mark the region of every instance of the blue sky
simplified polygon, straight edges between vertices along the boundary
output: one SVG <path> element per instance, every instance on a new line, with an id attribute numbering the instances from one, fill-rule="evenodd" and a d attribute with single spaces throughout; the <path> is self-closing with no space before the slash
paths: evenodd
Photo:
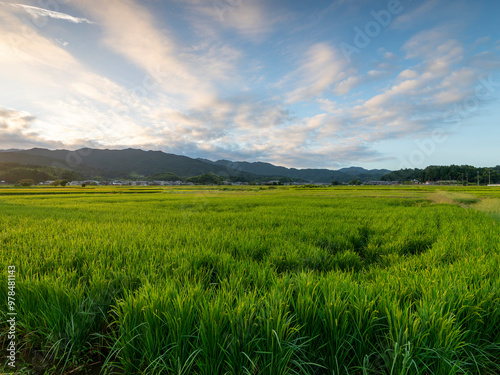
<path id="1" fill-rule="evenodd" d="M 290 167 L 335 169 L 352 165 L 391 169 L 453 163 L 486 166 L 500 165 L 498 146 L 500 138 L 500 54 L 499 1 L 471 0 L 327 0 L 307 1 L 213 0 L 42 0 L 38 1 L 0 1 L 0 149 L 41 147 L 74 149 L 85 147 L 120 149 L 131 147 L 213 159 L 266 161 Z"/>

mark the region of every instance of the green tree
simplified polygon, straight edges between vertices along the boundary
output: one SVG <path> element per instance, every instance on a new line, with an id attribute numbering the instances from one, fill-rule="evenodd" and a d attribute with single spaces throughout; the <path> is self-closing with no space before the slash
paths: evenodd
<path id="1" fill-rule="evenodd" d="M 22 179 L 18 181 L 21 186 L 31 186 L 35 184 L 35 181 L 32 179 Z"/>
<path id="2" fill-rule="evenodd" d="M 181 177 L 176 174 L 168 172 L 163 173 L 157 174 L 146 178 L 146 181 L 177 181 L 181 180 Z"/>
<path id="3" fill-rule="evenodd" d="M 223 181 L 221 177 L 213 173 L 207 173 L 202 175 L 193 177 L 186 179 L 186 182 L 191 182 L 197 184 L 207 185 L 214 184 L 218 185 L 222 183 L 222 181 Z"/>
<path id="4" fill-rule="evenodd" d="M 67 185 L 69 181 L 67 180 L 61 180 L 60 183 L 60 185 L 64 187 L 65 186 Z"/>

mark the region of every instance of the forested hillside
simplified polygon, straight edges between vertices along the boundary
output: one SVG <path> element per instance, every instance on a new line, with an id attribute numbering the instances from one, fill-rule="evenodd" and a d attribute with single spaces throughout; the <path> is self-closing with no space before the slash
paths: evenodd
<path id="1" fill-rule="evenodd" d="M 0 181 L 4 181 L 12 184 L 24 179 L 29 179 L 37 183 L 49 180 L 80 180 L 84 178 L 81 175 L 73 171 L 56 167 L 33 165 L 24 165 L 16 163 L 0 163 Z"/>
<path id="2" fill-rule="evenodd" d="M 419 182 L 434 181 L 445 181 L 453 180 L 463 182 L 472 182 L 476 183 L 479 175 L 479 184 L 494 183 L 500 183 L 500 165 L 490 168 L 477 168 L 472 166 L 464 165 L 461 166 L 455 165 L 449 166 L 429 166 L 424 169 L 403 169 L 386 174 L 380 179 L 383 181 L 403 181 L 418 180 Z"/>

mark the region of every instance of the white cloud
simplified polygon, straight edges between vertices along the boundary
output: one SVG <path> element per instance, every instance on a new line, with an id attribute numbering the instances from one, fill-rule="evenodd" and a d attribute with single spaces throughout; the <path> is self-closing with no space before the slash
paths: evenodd
<path id="1" fill-rule="evenodd" d="M 332 114 L 341 111 L 339 107 L 338 103 L 337 103 L 325 98 L 318 98 L 316 101 L 319 103 L 322 110 Z"/>
<path id="2" fill-rule="evenodd" d="M 66 48 L 66 42 L 44 37 L 55 31 L 28 29 L 17 16 L 24 8 L 0 7 L 0 78 L 2 82 L 1 105 L 25 109 L 21 102 L 29 103 L 29 109 L 37 118 L 28 114 L 11 114 L 0 122 L 0 141 L 8 139 L 12 148 L 24 139 L 31 145 L 94 145 L 102 147 L 131 147 L 150 148 L 197 157 L 266 160 L 284 165 L 301 167 L 334 166 L 339 159 L 342 163 L 372 160 L 380 157 L 372 148 L 376 142 L 390 138 L 414 137 L 427 132 L 439 123 L 443 112 L 464 100 L 475 87 L 478 77 L 500 67 L 499 59 L 494 49 L 467 57 L 472 43 L 466 46 L 446 28 L 437 28 L 420 32 L 408 40 L 396 55 L 380 48 L 375 59 L 366 49 L 366 61 L 353 66 L 347 64 L 341 53 L 328 43 L 291 44 L 283 39 L 268 39 L 282 19 L 269 10 L 277 4 L 246 0 L 227 10 L 220 21 L 212 2 L 197 0 L 177 1 L 177 5 L 189 22 L 197 26 L 196 31 L 176 28 L 159 17 L 144 2 L 129 0 L 100 2 L 96 0 L 65 0 L 65 4 L 70 5 L 97 23 L 94 43 L 108 49 L 114 60 L 123 71 L 116 82 L 92 70 L 96 62 L 83 54 L 71 55 L 78 49 L 77 38 L 71 38 L 71 48 Z M 251 53 L 257 50 L 257 42 L 265 42 L 266 56 Z M 271 79 L 276 81 L 276 66 L 280 69 L 283 79 L 272 87 Z M 128 90 L 122 85 L 137 86 Z M 296 61 L 292 68 L 286 64 Z"/>
<path id="3" fill-rule="evenodd" d="M 54 40 L 59 44 L 64 47 L 67 47 L 69 44 L 69 42 L 63 41 L 58 39 Z"/>
<path id="4" fill-rule="evenodd" d="M 395 53 L 389 52 L 388 51 L 384 53 L 383 57 L 388 60 L 392 60 L 397 58 L 397 55 L 393 54 Z"/>
<path id="5" fill-rule="evenodd" d="M 477 48 L 478 46 L 486 44 L 490 42 L 491 40 L 490 36 L 485 36 L 480 38 L 479 38 L 474 42 L 473 47 L 473 48 Z"/>
<path id="6" fill-rule="evenodd" d="M 4 149 L 15 148 L 38 147 L 57 147 L 63 146 L 61 142 L 54 141 L 40 135 L 37 131 L 33 129 L 33 124 L 37 118 L 26 112 L 7 108 L 0 107 L 0 143 Z"/>
<path id="7" fill-rule="evenodd" d="M 486 72 L 489 71 L 495 71 L 500 70 L 500 56 L 496 53 L 492 51 L 485 51 L 466 58 L 466 63 L 467 65 Z"/>
<path id="8" fill-rule="evenodd" d="M 190 47 L 178 44 L 168 29 L 160 29 L 158 19 L 145 7 L 138 2 L 130 0 L 110 0 L 103 2 L 92 0 L 78 1 L 72 0 L 72 4 L 91 15 L 95 19 L 99 21 L 104 33 L 103 41 L 108 48 L 120 54 L 139 67 L 148 75 L 152 77 L 159 86 L 155 91 L 176 98 L 176 102 L 186 110 L 193 108 L 200 109 L 212 109 L 213 105 L 219 103 L 217 86 L 231 79 L 233 84 L 236 78 L 235 67 L 242 54 L 239 51 L 223 43 L 210 41 L 202 42 Z"/>
<path id="9" fill-rule="evenodd" d="M 17 43 L 12 43 L 5 37 L 0 39 L 0 55 L 4 76 L 15 75 L 19 69 L 28 72 L 21 80 L 17 74 L 16 82 L 23 92 L 33 92 L 33 96 L 28 99 L 32 108 L 38 108 L 36 127 L 17 134 L 19 141 L 34 139 L 39 145 L 63 147 L 91 145 L 101 147 L 137 147 L 158 149 L 193 156 L 223 155 L 227 157 L 239 155 L 283 162 L 287 165 L 305 166 L 324 153 L 333 157 L 344 154 L 333 147 L 332 139 L 336 139 L 338 150 L 355 150 L 353 139 L 349 145 L 339 144 L 338 136 L 341 122 L 324 113 L 302 120 L 293 118 L 280 100 L 261 100 L 251 96 L 220 99 L 215 86 L 227 81 L 229 76 L 235 85 L 235 66 L 242 57 L 240 52 L 220 42 L 200 43 L 189 48 L 179 47 L 167 31 L 161 32 L 155 24 L 155 19 L 147 10 L 130 1 L 122 1 L 112 6 L 100 2 L 97 10 L 92 7 L 98 3 L 87 1 L 75 5 L 92 16 L 103 30 L 104 44 L 142 68 L 147 76 L 154 76 L 159 87 L 146 96 L 137 95 L 108 79 L 90 71 L 57 42 L 53 42 L 33 30 L 23 34 L 22 25 L 16 17 L 2 16 L 3 35 L 8 36 L 9 32 L 17 36 Z M 345 63 L 336 50 L 325 44 L 316 44 L 309 49 L 299 68 L 288 79 L 296 98 L 308 99 L 327 91 L 345 77 Z M 304 159 L 290 158 L 298 152 L 304 154 Z M 130 32 L 122 27 L 124 23 L 130 25 Z M 324 100 L 322 105 L 332 106 L 332 102 Z M 187 100 L 186 106 L 176 104 Z M 157 71 L 158 64 L 164 68 Z M 338 113 L 339 109 L 330 108 Z"/>
<path id="10" fill-rule="evenodd" d="M 42 17 L 46 17 L 68 21 L 74 23 L 78 23 L 76 24 L 83 23 L 93 24 L 95 23 L 85 18 L 81 18 L 72 16 L 68 14 L 49 10 L 37 7 L 21 4 L 10 4 L 11 6 L 22 9 L 31 15 L 32 17 L 37 18 Z M 0 2 L 1 5 L 7 5 L 6 3 Z"/>
<path id="11" fill-rule="evenodd" d="M 85 140 L 89 142 L 93 139 L 110 144 L 117 142 L 124 142 L 126 138 L 132 138 L 146 140 L 141 126 L 137 125 L 143 115 L 151 110 L 148 98 L 138 97 L 128 90 L 106 78 L 90 71 L 59 44 L 44 37 L 35 30 L 25 28 L 22 22 L 0 7 L 0 17 L 3 21 L 0 25 L 0 62 L 2 67 L 1 74 L 4 89 L 0 96 L 0 103 L 25 102 L 29 104 L 31 111 L 37 115 L 36 134 L 40 134 L 40 142 L 46 139 L 52 139 L 57 145 L 72 144 Z M 18 133 L 20 137 L 24 134 L 30 144 L 30 133 Z M 135 120 L 130 119 L 132 115 L 137 116 Z"/>
<path id="12" fill-rule="evenodd" d="M 436 12 L 436 8 L 439 4 L 439 0 L 427 0 L 421 5 L 412 11 L 400 15 L 392 22 L 391 27 L 398 29 L 406 29 L 412 26 L 420 20 L 427 17 L 432 12 Z"/>
<path id="13" fill-rule="evenodd" d="M 213 16 L 217 16 L 219 20 L 225 26 L 236 29 L 236 30 L 244 35 L 251 36 L 257 36 L 269 32 L 274 22 L 269 16 L 269 12 L 265 7 L 265 3 L 257 1 L 247 1 L 241 0 L 235 2 L 236 6 L 221 8 L 216 7 L 218 2 L 212 2 Z"/>
<path id="14" fill-rule="evenodd" d="M 180 55 L 180 57 L 190 66 L 196 67 L 199 76 L 214 83 L 214 85 L 224 83 L 229 80 L 232 84 L 239 77 L 239 73 L 237 69 L 239 60 L 242 58 L 242 52 L 228 45 L 218 42 L 206 42 L 195 46 Z"/>
<path id="15" fill-rule="evenodd" d="M 397 55 L 394 53 L 386 50 L 384 47 L 380 47 L 379 49 L 378 47 L 377 53 L 383 57 L 383 59 L 389 60 L 393 60 L 397 58 Z"/>
<path id="16" fill-rule="evenodd" d="M 347 63 L 339 51 L 325 43 L 317 43 L 309 48 L 299 68 L 285 78 L 285 81 L 293 81 L 292 86 L 297 86 L 287 97 L 287 103 L 294 103 L 300 101 L 311 99 L 320 95 L 326 90 L 332 88 L 331 86 L 343 79 L 346 74 Z"/>
<path id="17" fill-rule="evenodd" d="M 346 95 L 350 93 L 353 89 L 361 85 L 361 84 L 375 81 L 387 75 L 387 72 L 375 70 L 370 70 L 363 75 L 351 76 L 344 80 L 340 82 L 336 85 L 334 90 L 335 94 L 340 95 Z"/>
<path id="18" fill-rule="evenodd" d="M 409 65 L 395 77 L 393 84 L 359 104 L 345 108 L 341 115 L 349 129 L 344 136 L 358 132 L 361 139 L 372 144 L 383 139 L 398 138 L 428 134 L 434 127 L 443 126 L 443 115 L 464 101 L 468 96 L 473 95 L 481 77 L 490 70 L 482 68 L 489 63 L 492 70 L 500 68 L 491 62 L 493 57 L 488 53 L 476 55 L 473 59 L 465 59 L 464 46 L 457 40 L 446 38 L 444 33 L 436 29 L 421 32 L 412 37 L 403 47 L 407 54 L 407 58 L 416 60 L 415 65 Z"/>
<path id="19" fill-rule="evenodd" d="M 108 48 L 122 55 L 142 69 L 149 75 L 155 78 L 165 92 L 177 95 L 181 95 L 186 102 L 190 102 L 194 105 L 203 105 L 212 100 L 213 90 L 209 82 L 199 79 L 187 63 L 179 58 L 180 51 L 176 44 L 167 31 L 161 32 L 155 18 L 146 8 L 131 0 L 109 0 L 104 2 L 93 0 L 78 1 L 74 0 L 70 3 L 82 10 L 91 14 L 93 18 L 99 21 L 104 33 L 104 42 Z"/>
<path id="20" fill-rule="evenodd" d="M 335 85 L 335 90 L 334 90 L 337 95 L 345 95 L 349 93 L 354 88 L 360 85 L 363 81 L 363 77 L 361 76 L 352 76 Z"/>
<path id="21" fill-rule="evenodd" d="M 406 69 L 400 73 L 399 74 L 397 78 L 399 80 L 413 79 L 417 77 L 418 77 L 418 72 L 414 71 L 416 70 L 408 69 Z"/>
<path id="22" fill-rule="evenodd" d="M 286 10 L 280 7 L 279 12 L 274 11 L 272 7 L 272 3 L 261 0 L 253 0 L 249 1 L 245 0 L 216 0 L 212 1 L 198 0 L 176 0 L 183 4 L 187 9 L 189 13 L 187 17 L 194 28 L 203 36 L 209 35 L 213 38 L 217 38 L 220 33 L 228 30 L 235 31 L 244 37 L 253 41 L 261 41 L 265 35 L 273 31 L 275 24 L 282 22 L 289 18 L 286 14 Z"/>
<path id="23" fill-rule="evenodd" d="M 443 49 L 446 45 L 453 42 L 453 40 L 449 38 L 449 32 L 442 28 L 434 28 L 419 32 L 410 38 L 402 47 L 403 51 L 406 51 L 406 59 L 433 59 L 436 57 L 440 56 Z"/>

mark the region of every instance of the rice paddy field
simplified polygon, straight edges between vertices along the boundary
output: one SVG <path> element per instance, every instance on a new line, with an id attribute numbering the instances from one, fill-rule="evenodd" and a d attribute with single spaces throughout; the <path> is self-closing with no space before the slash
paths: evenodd
<path id="1" fill-rule="evenodd" d="M 0 189 L 0 244 L 1 358 L 6 357 L 8 342 L 8 266 L 16 266 L 16 369 L 12 369 L 4 358 L 0 366 L 3 373 L 34 374 L 143 374 L 211 375 L 352 374 L 500 374 L 500 187 L 333 187 L 315 188 L 293 187 L 213 187 L 137 188 L 96 187 Z"/>

